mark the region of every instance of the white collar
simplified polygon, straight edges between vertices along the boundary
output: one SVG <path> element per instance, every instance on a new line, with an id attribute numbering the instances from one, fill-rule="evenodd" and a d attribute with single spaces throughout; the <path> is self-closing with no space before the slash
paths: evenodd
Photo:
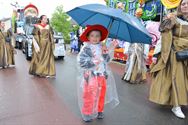
<path id="1" fill-rule="evenodd" d="M 182 25 L 188 25 L 188 22 L 183 20 L 179 18 L 175 19 L 178 20 L 176 21 Z"/>

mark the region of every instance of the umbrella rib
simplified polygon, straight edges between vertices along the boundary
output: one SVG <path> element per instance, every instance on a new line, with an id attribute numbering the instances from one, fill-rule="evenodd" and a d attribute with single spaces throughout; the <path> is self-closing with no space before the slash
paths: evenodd
<path id="1" fill-rule="evenodd" d="M 117 35 L 119 30 L 120 24 L 120 20 L 119 23 L 116 35 L 115 37 L 117 38 Z"/>
<path id="2" fill-rule="evenodd" d="M 111 27 L 113 23 L 114 19 L 112 18 L 109 22 L 107 28 L 110 32 Z"/>
<path id="3" fill-rule="evenodd" d="M 130 32 L 128 32 L 130 37 L 130 41 L 131 39 L 130 43 L 132 43 L 131 35 Z M 128 24 L 127 27 L 128 31 L 130 31 Z"/>
<path id="4" fill-rule="evenodd" d="M 81 25 L 87 21 L 89 19 L 95 15 L 97 15 L 99 13 L 95 13 L 93 14 L 86 19 L 81 23 L 79 24 Z"/>

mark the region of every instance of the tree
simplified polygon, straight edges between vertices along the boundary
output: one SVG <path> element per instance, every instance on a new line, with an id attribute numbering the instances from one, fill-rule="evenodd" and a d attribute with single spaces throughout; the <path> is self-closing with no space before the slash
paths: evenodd
<path id="1" fill-rule="evenodd" d="M 72 30 L 76 35 L 77 31 L 78 29 L 79 31 L 79 25 L 75 25 L 72 27 Z"/>
<path id="2" fill-rule="evenodd" d="M 57 6 L 53 14 L 52 13 L 51 24 L 54 30 L 55 28 L 55 31 L 60 32 L 62 33 L 64 37 L 65 43 L 70 43 L 70 38 L 69 34 L 71 30 L 71 24 L 69 20 L 68 21 L 69 17 L 65 12 L 64 13 L 63 6 L 62 5 L 58 6 Z"/>

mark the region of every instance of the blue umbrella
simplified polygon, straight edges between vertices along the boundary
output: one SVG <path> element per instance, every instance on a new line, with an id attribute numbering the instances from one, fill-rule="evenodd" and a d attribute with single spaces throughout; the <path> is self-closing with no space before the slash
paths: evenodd
<path id="1" fill-rule="evenodd" d="M 147 31 L 146 29 L 136 17 L 130 15 L 123 12 L 122 10 L 118 9 L 109 8 L 109 7 L 99 4 L 88 4 L 86 5 L 80 6 L 73 9 L 67 12 L 79 25 L 84 26 L 96 24 L 99 24 L 105 26 L 109 31 L 109 37 L 119 39 L 124 40 L 131 43 L 142 43 L 149 44 L 151 43 L 151 39 L 150 35 Z"/>

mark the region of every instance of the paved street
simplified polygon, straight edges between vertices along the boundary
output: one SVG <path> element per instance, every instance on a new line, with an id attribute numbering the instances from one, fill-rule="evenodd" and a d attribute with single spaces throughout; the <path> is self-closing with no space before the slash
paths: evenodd
<path id="1" fill-rule="evenodd" d="M 67 53 L 64 61 L 58 60 L 56 62 L 56 79 L 48 79 L 33 77 L 28 74 L 29 66 L 29 62 L 26 61 L 24 56 L 21 51 L 17 50 L 16 61 L 16 67 L 7 69 L 0 69 L 0 125 L 87 125 L 85 124 L 94 125 L 188 125 L 188 107 L 183 107 L 183 111 L 187 117 L 183 120 L 176 118 L 171 112 L 171 107 L 165 107 L 154 104 L 148 101 L 149 85 L 149 78 L 147 84 L 138 84 L 134 85 L 126 83 L 120 79 L 122 74 L 123 74 L 124 66 L 116 63 L 112 63 L 110 64 L 115 78 L 120 101 L 120 105 L 112 110 L 108 110 L 108 106 L 106 107 L 105 114 L 105 118 L 102 120 L 95 120 L 90 123 L 85 123 L 82 121 L 77 101 L 77 86 L 76 79 L 77 75 L 76 60 L 76 54 Z"/>

